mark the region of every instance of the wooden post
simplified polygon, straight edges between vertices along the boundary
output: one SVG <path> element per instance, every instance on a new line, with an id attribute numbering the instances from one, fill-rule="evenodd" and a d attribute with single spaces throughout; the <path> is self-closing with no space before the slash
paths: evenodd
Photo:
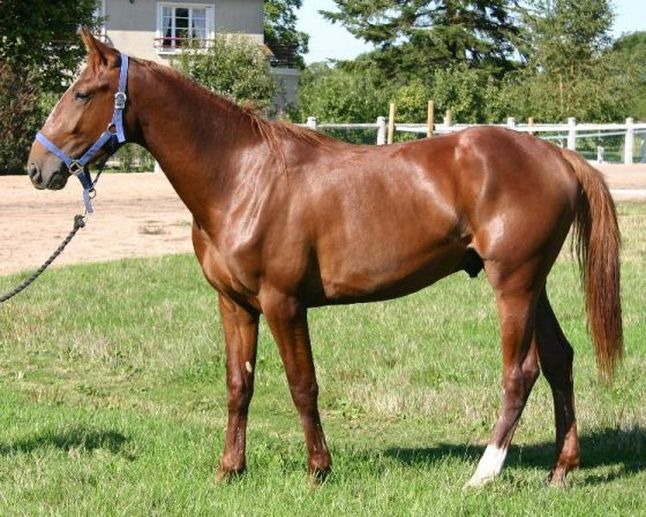
<path id="1" fill-rule="evenodd" d="M 434 124 L 434 101 L 429 99 L 427 109 L 427 138 L 431 138 L 433 134 Z"/>
<path id="2" fill-rule="evenodd" d="M 393 139 L 395 126 L 396 106 L 394 102 L 391 102 L 389 109 L 388 125 L 387 138 L 387 143 L 392 145 Z"/>
<path id="3" fill-rule="evenodd" d="M 311 129 L 316 131 L 317 129 L 317 122 L 316 117 L 312 116 L 309 116 L 307 119 L 306 126 Z"/>
<path id="4" fill-rule="evenodd" d="M 379 116 L 377 119 L 377 145 L 384 145 L 386 142 L 386 122 L 385 117 Z"/>
<path id="5" fill-rule="evenodd" d="M 533 117 L 529 117 L 528 120 L 528 133 L 531 135 L 533 135 L 533 129 L 534 121 Z"/>
<path id="6" fill-rule="evenodd" d="M 634 118 L 626 118 L 626 132 L 624 146 L 624 164 L 632 164 L 634 156 L 633 157 L 634 137 Z"/>

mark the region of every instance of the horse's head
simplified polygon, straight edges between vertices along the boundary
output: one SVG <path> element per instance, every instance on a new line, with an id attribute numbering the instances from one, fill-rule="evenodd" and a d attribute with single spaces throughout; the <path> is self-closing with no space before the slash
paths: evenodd
<path id="1" fill-rule="evenodd" d="M 111 123 L 115 104 L 115 93 L 118 89 L 121 58 L 119 52 L 96 40 L 88 30 L 82 29 L 80 34 L 88 52 L 87 64 L 76 80 L 58 102 L 42 128 L 41 133 L 51 144 L 65 155 L 75 160 L 82 156 L 97 140 Z M 62 189 L 66 184 L 71 171 L 59 152 L 55 152 L 41 141 L 35 140 L 32 146 L 28 160 L 28 173 L 34 186 L 39 189 Z M 104 155 L 106 151 L 102 149 L 89 161 L 94 161 Z"/>

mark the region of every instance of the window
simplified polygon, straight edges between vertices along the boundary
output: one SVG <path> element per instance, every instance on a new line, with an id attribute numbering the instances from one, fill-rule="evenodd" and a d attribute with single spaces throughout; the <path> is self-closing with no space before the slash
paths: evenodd
<path id="1" fill-rule="evenodd" d="M 176 4 L 159 2 L 158 7 L 158 21 L 156 47 L 159 52 L 176 52 L 190 40 L 196 40 L 205 46 L 213 36 L 213 6 L 205 4 Z"/>

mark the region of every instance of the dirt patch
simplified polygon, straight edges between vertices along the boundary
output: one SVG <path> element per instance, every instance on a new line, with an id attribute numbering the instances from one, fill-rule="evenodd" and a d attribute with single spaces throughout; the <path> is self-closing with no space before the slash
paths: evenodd
<path id="1" fill-rule="evenodd" d="M 630 165 L 618 164 L 608 164 L 594 165 L 603 172 L 611 189 L 646 189 L 646 163 L 639 163 Z"/>
<path id="2" fill-rule="evenodd" d="M 96 212 L 56 262 L 56 266 L 78 263 L 98 262 L 131 257 L 140 257 L 192 252 L 190 236 L 191 216 L 163 174 L 142 174 L 106 174 L 102 177 L 94 205 Z M 81 188 L 77 181 L 70 180 L 70 184 L 62 191 L 36 191 L 25 176 L 7 176 L 0 179 L 0 275 L 33 269 L 41 264 L 57 246 L 72 227 L 74 214 L 82 212 Z M 603 165 L 598 167 L 603 171 L 614 194 L 620 199 L 640 197 L 640 190 L 646 198 L 646 164 L 630 165 Z"/>
<path id="3" fill-rule="evenodd" d="M 192 251 L 190 236 L 192 217 L 163 174 L 144 174 L 104 174 L 98 186 L 98 195 L 94 202 L 95 213 L 89 219 L 86 228 L 82 229 L 56 262 L 56 266 L 77 263 L 98 262 L 130 257 L 139 257 L 188 252 Z M 83 211 L 80 184 L 72 179 L 63 191 L 36 191 L 25 176 L 0 177 L 0 243 L 0 275 L 34 268 L 42 263 L 72 228 L 74 215 Z"/>

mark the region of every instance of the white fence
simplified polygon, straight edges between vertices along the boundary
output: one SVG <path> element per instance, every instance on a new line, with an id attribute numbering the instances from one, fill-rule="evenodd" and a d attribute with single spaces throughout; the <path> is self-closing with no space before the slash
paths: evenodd
<path id="1" fill-rule="evenodd" d="M 531 133 L 547 140 L 555 140 L 569 149 L 576 150 L 578 138 L 601 138 L 611 136 L 624 136 L 623 154 L 623 163 L 634 163 L 635 136 L 641 134 L 641 161 L 646 163 L 646 123 L 635 123 L 632 118 L 627 118 L 625 124 L 578 124 L 575 118 L 569 118 L 567 124 L 518 124 L 513 118 L 509 118 L 506 124 L 488 124 L 494 126 L 511 128 L 517 131 Z M 372 129 L 376 130 L 376 145 L 382 145 L 386 144 L 387 122 L 386 117 L 379 117 L 375 123 L 317 123 L 316 117 L 308 117 L 307 123 L 302 125 L 315 130 L 336 129 L 343 130 Z M 418 124 L 396 123 L 394 127 L 395 131 L 427 135 L 428 127 L 426 123 Z M 445 123 L 434 125 L 433 134 L 444 134 L 458 131 L 469 127 L 480 126 L 476 124 L 458 124 Z M 605 149 L 601 146 L 597 146 L 597 162 L 604 162 Z"/>

